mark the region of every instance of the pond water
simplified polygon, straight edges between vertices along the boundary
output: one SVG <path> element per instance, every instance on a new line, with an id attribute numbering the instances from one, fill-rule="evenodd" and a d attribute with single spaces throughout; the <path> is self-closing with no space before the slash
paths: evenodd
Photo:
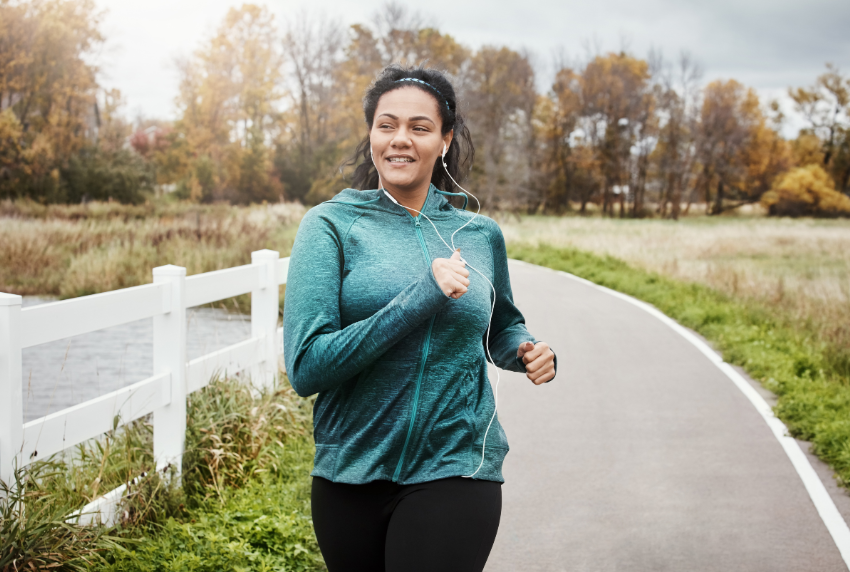
<path id="1" fill-rule="evenodd" d="M 152 350 L 152 318 L 23 349 L 23 394 L 24 422 L 30 421 L 142 380 L 153 375 Z M 213 308 L 189 308 L 187 312 L 187 356 L 189 360 L 250 338 L 250 316 Z M 24 296 L 23 308 L 54 301 L 48 298 Z"/>

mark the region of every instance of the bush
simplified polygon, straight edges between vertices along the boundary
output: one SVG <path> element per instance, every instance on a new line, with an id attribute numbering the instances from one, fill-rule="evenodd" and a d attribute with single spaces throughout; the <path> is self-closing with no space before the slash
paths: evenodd
<path id="1" fill-rule="evenodd" d="M 810 216 L 827 217 L 850 216 L 850 198 L 836 191 L 833 180 L 820 165 L 813 164 L 791 170 L 779 178 L 771 190 L 762 196 L 762 204 L 767 207 L 770 215 L 787 216 Z"/>
<path id="2" fill-rule="evenodd" d="M 154 179 L 152 170 L 139 155 L 125 149 L 120 149 L 114 152 L 107 152 L 94 146 L 83 150 L 71 158 L 67 167 L 60 170 L 64 202 L 76 203 L 92 200 L 113 200 L 127 204 L 138 204 L 144 201 L 143 193 L 152 189 Z"/>

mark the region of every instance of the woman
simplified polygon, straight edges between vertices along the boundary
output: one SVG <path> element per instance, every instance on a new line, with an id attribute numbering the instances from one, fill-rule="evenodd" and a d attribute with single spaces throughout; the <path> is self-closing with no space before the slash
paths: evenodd
<path id="1" fill-rule="evenodd" d="M 318 394 L 314 408 L 315 457 L 312 496 L 313 520 L 320 548 L 330 571 L 482 571 L 496 535 L 501 511 L 502 462 L 509 445 L 495 415 L 495 400 L 487 374 L 487 354 L 499 368 L 523 372 L 538 386 L 555 376 L 555 356 L 546 344 L 533 339 L 512 299 L 504 240 L 493 220 L 454 208 L 445 197 L 461 174 L 461 143 L 472 155 L 472 145 L 450 82 L 437 70 L 391 66 L 382 71 L 363 99 L 368 133 L 355 155 L 363 160 L 354 173 L 354 185 L 364 190 L 345 189 L 333 199 L 310 210 L 300 225 L 291 256 L 284 314 L 284 353 L 290 381 L 300 396 Z M 462 248 L 463 256 L 446 245 L 438 234 Z"/>

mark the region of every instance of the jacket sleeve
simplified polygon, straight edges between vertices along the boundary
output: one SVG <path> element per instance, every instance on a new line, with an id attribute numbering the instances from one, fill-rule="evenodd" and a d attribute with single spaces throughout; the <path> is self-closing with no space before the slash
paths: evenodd
<path id="1" fill-rule="evenodd" d="M 494 286 L 496 293 L 496 299 L 492 317 L 488 348 L 494 364 L 502 369 L 526 373 L 525 363 L 516 354 L 521 343 L 529 341 L 535 344 L 539 341 L 530 334 L 526 327 L 524 317 L 514 303 L 509 274 L 505 242 L 501 230 L 495 222 L 489 219 L 484 231 L 490 243 L 493 265 Z M 555 363 L 557 372 L 557 360 Z"/>
<path id="2" fill-rule="evenodd" d="M 344 263 L 343 244 L 346 232 L 354 221 L 348 220 L 346 229 L 321 214 L 320 205 L 308 212 L 299 227 L 293 247 L 288 272 L 284 311 L 284 358 L 290 382 L 298 395 L 307 396 L 333 388 L 358 374 L 430 316 L 439 311 L 450 298 L 441 292 L 429 267 L 418 279 L 403 290 L 385 307 L 369 318 L 342 328 L 339 303 Z"/>

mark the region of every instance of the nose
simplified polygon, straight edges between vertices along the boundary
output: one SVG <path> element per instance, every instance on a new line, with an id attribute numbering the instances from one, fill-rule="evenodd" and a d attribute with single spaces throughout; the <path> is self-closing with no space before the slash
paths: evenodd
<path id="1" fill-rule="evenodd" d="M 412 142 L 407 127 L 401 127 L 396 130 L 392 140 L 390 144 L 394 148 L 406 148 L 411 146 Z"/>

